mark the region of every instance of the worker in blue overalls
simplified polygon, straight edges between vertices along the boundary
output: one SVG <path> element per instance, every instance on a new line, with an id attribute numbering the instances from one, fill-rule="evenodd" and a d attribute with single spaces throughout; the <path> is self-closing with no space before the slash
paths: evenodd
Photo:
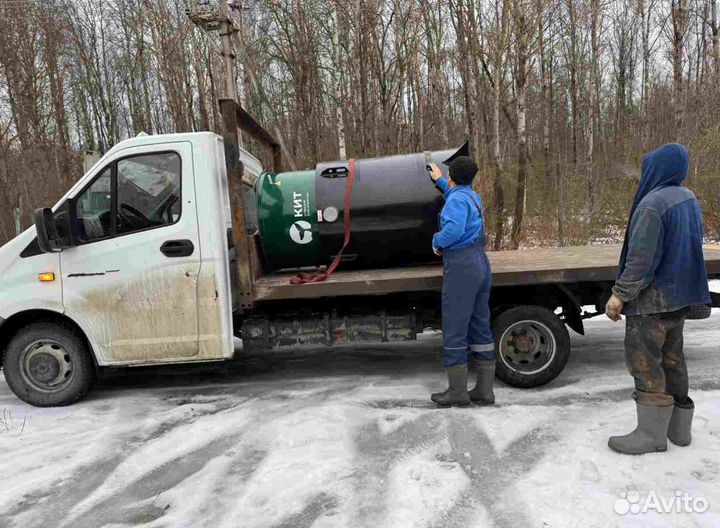
<path id="1" fill-rule="evenodd" d="M 478 170 L 476 163 L 470 157 L 460 156 L 451 161 L 449 168 L 449 180 L 443 177 L 438 167 L 431 163 L 431 177 L 437 187 L 444 195 L 446 202 L 440 217 L 440 231 L 433 236 L 432 249 L 435 254 L 443 257 L 444 271 L 442 295 L 442 309 L 444 352 L 444 362 L 448 375 L 449 387 L 445 392 L 432 394 L 431 400 L 440 405 L 468 405 L 472 401 L 487 405 L 494 403 L 493 383 L 495 374 L 495 348 L 490 320 L 489 299 L 491 287 L 491 267 L 484 249 L 485 237 L 482 201 L 471 185 Z M 473 356 L 476 365 L 477 383 L 473 390 L 467 391 L 468 363 L 468 354 Z"/>

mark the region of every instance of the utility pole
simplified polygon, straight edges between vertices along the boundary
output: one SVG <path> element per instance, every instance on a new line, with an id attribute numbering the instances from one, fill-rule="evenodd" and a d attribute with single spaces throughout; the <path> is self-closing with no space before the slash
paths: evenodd
<path id="1" fill-rule="evenodd" d="M 219 52 L 222 57 L 225 71 L 225 86 L 223 99 L 230 99 L 239 104 L 237 93 L 236 82 L 237 73 L 236 57 L 233 45 L 233 34 L 237 32 L 230 20 L 227 0 L 217 0 L 218 6 L 216 11 L 208 0 L 190 0 L 190 4 L 186 12 L 191 21 L 206 34 L 217 49 L 210 32 L 219 31 L 221 46 Z M 242 132 L 238 128 L 238 145 L 240 149 L 244 147 Z"/>
<path id="2" fill-rule="evenodd" d="M 237 75 L 236 62 L 236 56 L 234 51 L 232 39 L 233 35 L 236 31 L 229 18 L 229 14 L 227 0 L 218 0 L 219 6 L 220 37 L 221 37 L 223 59 L 226 73 L 226 97 L 239 103 L 237 95 L 236 80 Z M 238 128 L 237 132 L 239 148 L 244 148 L 243 136 L 241 131 Z"/>
<path id="3" fill-rule="evenodd" d="M 223 58 L 226 74 L 225 95 L 224 99 L 232 100 L 242 109 L 236 90 L 236 49 L 245 67 L 244 72 L 248 77 L 253 88 L 261 98 L 262 103 L 272 111 L 271 104 L 263 90 L 257 78 L 249 57 L 245 51 L 245 46 L 239 31 L 230 19 L 227 0 L 218 0 L 218 10 L 213 9 L 210 0 L 191 0 L 186 12 L 189 18 L 199 29 L 205 33 Z M 296 165 L 280 128 L 277 124 L 274 128 L 274 133 L 283 152 L 283 158 L 292 170 L 296 170 Z M 210 33 L 215 31 L 219 31 L 222 46 L 219 50 Z M 243 137 L 240 129 L 238 129 L 238 146 L 243 149 Z"/>
<path id="4" fill-rule="evenodd" d="M 232 33 L 234 29 L 231 25 L 229 18 L 228 8 L 226 0 L 219 0 L 219 11 L 218 16 L 220 24 L 220 34 L 222 46 L 222 52 L 226 75 L 225 94 L 225 98 L 234 100 L 237 103 L 236 78 L 237 73 L 236 70 L 235 55 L 232 42 Z"/>
<path id="5" fill-rule="evenodd" d="M 227 0 L 218 0 L 218 9 L 214 11 L 209 0 L 191 0 L 186 13 L 192 22 L 209 37 L 210 41 L 214 44 L 214 39 L 210 36 L 210 32 L 219 31 L 222 49 L 215 48 L 223 58 L 226 74 L 225 99 L 231 99 L 242 108 L 237 96 L 235 81 L 236 77 L 236 50 L 244 66 L 244 72 L 253 88 L 261 99 L 261 104 L 266 106 L 272 112 L 272 107 L 257 78 L 250 58 L 245 51 L 245 45 L 239 31 L 230 19 Z M 280 127 L 276 125 L 274 129 L 274 133 L 283 152 L 283 158 L 292 170 L 296 170 L 296 165 Z M 240 130 L 238 130 L 238 147 L 243 148 L 243 139 Z"/>

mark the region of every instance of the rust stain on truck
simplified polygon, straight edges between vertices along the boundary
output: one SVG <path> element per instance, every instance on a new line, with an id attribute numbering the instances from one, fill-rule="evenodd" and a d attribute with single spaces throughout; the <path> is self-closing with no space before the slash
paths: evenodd
<path id="1" fill-rule="evenodd" d="M 216 287 L 214 274 L 184 276 L 179 280 L 176 272 L 154 270 L 132 280 L 104 279 L 97 280 L 97 287 L 90 290 L 82 297 L 69 300 L 66 304 L 67 308 L 82 315 L 93 332 L 103 352 L 104 359 L 109 362 L 138 362 L 206 357 L 221 357 L 221 330 L 222 312 L 219 299 L 215 295 Z"/>

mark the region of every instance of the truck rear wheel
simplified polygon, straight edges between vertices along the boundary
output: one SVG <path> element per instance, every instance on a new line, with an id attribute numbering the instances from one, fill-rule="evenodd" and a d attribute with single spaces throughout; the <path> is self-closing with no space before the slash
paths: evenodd
<path id="1" fill-rule="evenodd" d="M 496 371 L 499 378 L 511 386 L 526 388 L 539 386 L 548 383 L 560 374 L 568 361 L 570 350 L 570 338 L 564 323 L 549 309 L 538 306 L 518 306 L 509 309 L 497 317 L 494 322 L 494 330 L 497 349 L 497 360 Z"/>
<path id="2" fill-rule="evenodd" d="M 93 363 L 83 338 L 71 329 L 57 323 L 37 323 L 21 329 L 11 340 L 6 350 L 3 363 L 6 380 L 13 392 L 22 400 L 32 405 L 42 407 L 68 405 L 84 397 L 90 389 L 94 380 L 94 370 Z"/>

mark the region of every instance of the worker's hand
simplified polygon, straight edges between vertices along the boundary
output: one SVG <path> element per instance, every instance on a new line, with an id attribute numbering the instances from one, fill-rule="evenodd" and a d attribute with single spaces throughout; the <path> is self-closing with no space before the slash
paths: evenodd
<path id="1" fill-rule="evenodd" d="M 621 312 L 624 306 L 624 303 L 617 295 L 613 294 L 608 301 L 606 307 L 606 316 L 613 321 L 617 322 L 622 320 Z"/>
<path id="2" fill-rule="evenodd" d="M 442 254 L 441 250 L 433 246 L 433 248 L 432 249 L 434 254 L 439 257 L 443 255 Z"/>
<path id="3" fill-rule="evenodd" d="M 442 174 L 440 170 L 436 164 L 430 162 L 429 167 L 430 176 L 433 182 L 437 182 L 441 177 L 442 179 Z"/>

